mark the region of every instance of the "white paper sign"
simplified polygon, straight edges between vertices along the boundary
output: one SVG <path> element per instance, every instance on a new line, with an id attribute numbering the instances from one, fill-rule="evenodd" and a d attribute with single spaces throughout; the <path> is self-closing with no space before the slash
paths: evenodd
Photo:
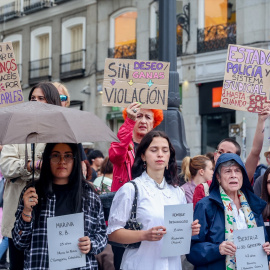
<path id="1" fill-rule="evenodd" d="M 50 270 L 63 270 L 86 266 L 86 259 L 85 254 L 81 253 L 78 247 L 78 239 L 84 236 L 84 213 L 78 213 L 76 214 L 66 215 L 49 218 L 47 220 L 48 243 L 49 259 L 49 266 Z"/>
<path id="2" fill-rule="evenodd" d="M 265 242 L 264 227 L 257 227 L 255 228 L 246 229 L 240 230 L 236 230 L 233 232 L 234 236 L 234 244 L 237 246 L 236 257 L 237 270 L 246 270 L 244 269 L 255 270 L 269 270 L 267 256 L 265 252 L 262 247 Z"/>
<path id="3" fill-rule="evenodd" d="M 166 228 L 167 233 L 164 235 L 163 240 L 161 256 L 166 257 L 179 256 L 184 254 L 188 254 L 190 250 L 191 236 L 192 232 L 191 227 L 193 220 L 193 204 L 182 204 L 180 205 L 168 205 L 164 206 L 164 225 Z"/>

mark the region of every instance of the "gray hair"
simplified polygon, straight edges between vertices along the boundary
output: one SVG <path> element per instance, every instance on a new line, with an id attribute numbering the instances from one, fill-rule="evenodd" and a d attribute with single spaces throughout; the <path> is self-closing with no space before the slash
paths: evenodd
<path id="1" fill-rule="evenodd" d="M 222 167 L 226 167 L 237 166 L 241 168 L 241 170 L 242 170 L 241 166 L 235 161 L 234 160 L 230 160 L 228 161 L 227 161 L 223 163 L 222 163 L 218 166 L 216 174 L 217 173 L 220 177 L 221 173 L 221 169 Z"/>

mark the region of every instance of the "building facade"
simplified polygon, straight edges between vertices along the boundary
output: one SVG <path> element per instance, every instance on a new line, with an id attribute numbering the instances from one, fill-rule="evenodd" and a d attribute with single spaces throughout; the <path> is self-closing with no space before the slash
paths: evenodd
<path id="1" fill-rule="evenodd" d="M 37 82 L 46 80 L 53 81 L 60 81 L 66 85 L 71 95 L 71 106 L 95 113 L 116 132 L 123 122 L 121 115 L 121 107 L 102 107 L 102 85 L 105 59 L 109 57 L 154 60 L 158 59 L 158 1 L 142 0 L 2 0 L 0 4 L 0 42 L 11 41 L 14 49 L 24 95 L 26 101 L 30 89 Z M 270 8 L 270 1 L 264 0 L 199 0 L 193 1 L 184 0 L 176 2 L 177 18 L 177 60 L 180 83 L 179 90 L 181 101 L 180 109 L 184 115 L 187 143 L 190 148 L 191 156 L 214 150 L 218 141 L 229 136 L 229 124 L 240 124 L 245 119 L 247 129 L 246 148 L 248 153 L 251 147 L 257 121 L 257 115 L 220 108 L 214 98 L 222 86 L 228 44 L 234 44 L 245 45 L 268 49 L 270 24 L 267 19 L 267 12 Z M 99 143 L 94 145 L 105 153 L 110 144 Z M 267 121 L 264 150 L 268 149 L 269 125 Z M 241 132 L 231 134 L 242 144 Z"/>

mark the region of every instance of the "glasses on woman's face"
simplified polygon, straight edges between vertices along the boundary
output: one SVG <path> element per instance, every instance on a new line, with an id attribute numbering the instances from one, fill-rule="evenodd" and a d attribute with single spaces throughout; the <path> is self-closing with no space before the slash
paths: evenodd
<path id="1" fill-rule="evenodd" d="M 60 98 L 61 102 L 67 101 L 68 97 L 65 95 L 60 95 Z"/>
<path id="2" fill-rule="evenodd" d="M 66 163 L 70 163 L 73 162 L 73 161 L 75 157 L 74 158 L 73 154 L 66 154 L 62 155 L 57 153 L 53 154 L 50 157 L 51 162 L 55 163 L 59 163 L 60 162 L 62 157 L 63 157 L 63 159 Z"/>

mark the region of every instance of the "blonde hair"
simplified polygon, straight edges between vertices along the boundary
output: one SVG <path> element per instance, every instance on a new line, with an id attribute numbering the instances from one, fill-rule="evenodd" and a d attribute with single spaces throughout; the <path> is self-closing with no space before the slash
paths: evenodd
<path id="1" fill-rule="evenodd" d="M 66 107 L 69 107 L 70 105 L 70 96 L 68 91 L 66 87 L 64 87 L 66 86 L 58 82 L 54 82 L 52 83 L 57 89 L 58 90 L 62 89 L 65 95 L 68 97 L 66 103 Z"/>
<path id="2" fill-rule="evenodd" d="M 200 169 L 205 169 L 207 164 L 207 161 L 211 161 L 209 158 L 203 155 L 197 155 L 192 158 L 188 156 L 184 158 L 182 162 L 181 171 L 180 176 L 181 174 L 184 178 L 186 182 L 191 180 L 191 178 L 195 177 L 197 173 Z"/>

